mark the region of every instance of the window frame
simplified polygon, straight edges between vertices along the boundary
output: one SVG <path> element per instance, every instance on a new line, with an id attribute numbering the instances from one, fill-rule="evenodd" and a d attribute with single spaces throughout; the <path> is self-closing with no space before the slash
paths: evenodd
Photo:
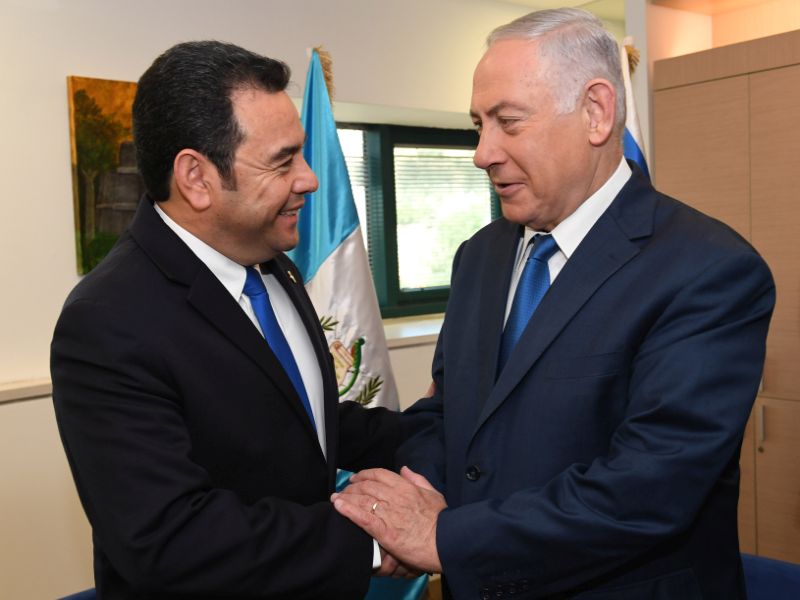
<path id="1" fill-rule="evenodd" d="M 419 315 L 443 312 L 449 297 L 450 285 L 404 291 L 400 288 L 397 236 L 397 221 L 394 166 L 394 147 L 399 146 L 456 147 L 474 149 L 478 142 L 478 133 L 471 129 L 447 129 L 380 124 L 365 124 L 346 122 L 337 122 L 337 129 L 361 129 L 364 133 L 364 151 L 367 181 L 367 243 L 371 269 L 382 317 L 387 318 Z M 487 186 L 491 196 L 490 219 L 494 220 L 500 215 L 499 200 L 487 178 Z"/>

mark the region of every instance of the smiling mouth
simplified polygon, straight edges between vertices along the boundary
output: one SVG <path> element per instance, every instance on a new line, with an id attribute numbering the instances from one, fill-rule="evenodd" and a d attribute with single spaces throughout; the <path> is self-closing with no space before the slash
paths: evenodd
<path id="1" fill-rule="evenodd" d="M 300 208 L 292 210 L 278 212 L 280 216 L 296 216 L 299 212 Z"/>

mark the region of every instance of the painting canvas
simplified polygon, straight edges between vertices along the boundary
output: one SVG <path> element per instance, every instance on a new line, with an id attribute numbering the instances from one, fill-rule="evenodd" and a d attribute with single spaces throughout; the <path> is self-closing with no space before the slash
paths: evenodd
<path id="1" fill-rule="evenodd" d="M 84 275 L 99 263 L 131 221 L 143 189 L 143 184 L 137 168 L 132 136 L 132 108 L 136 87 L 136 83 L 71 76 L 67 78 L 69 107 L 73 193 L 78 272 Z"/>

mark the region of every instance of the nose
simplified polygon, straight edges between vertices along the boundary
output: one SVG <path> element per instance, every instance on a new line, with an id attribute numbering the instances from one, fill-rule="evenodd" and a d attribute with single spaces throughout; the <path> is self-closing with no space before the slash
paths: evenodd
<path id="1" fill-rule="evenodd" d="M 497 138 L 496 132 L 494 132 L 492 127 L 484 126 L 481 130 L 477 147 L 473 159 L 475 166 L 481 169 L 489 171 L 490 167 L 501 162 L 503 158 L 503 154 Z"/>
<path id="2" fill-rule="evenodd" d="M 298 157 L 299 161 L 299 171 L 297 177 L 294 179 L 292 187 L 292 192 L 299 195 L 303 195 L 312 193 L 318 189 L 318 179 L 302 155 Z"/>

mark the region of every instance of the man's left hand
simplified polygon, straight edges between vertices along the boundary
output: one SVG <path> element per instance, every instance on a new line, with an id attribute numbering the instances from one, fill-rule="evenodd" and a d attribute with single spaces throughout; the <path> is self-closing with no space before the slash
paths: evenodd
<path id="1" fill-rule="evenodd" d="M 433 488 L 426 479 L 403 466 L 399 475 L 383 469 L 371 469 L 362 471 L 352 476 L 349 484 L 342 493 L 333 494 L 331 498 L 337 511 L 363 529 L 394 557 L 405 565 L 430 573 L 442 571 L 436 545 L 436 526 L 439 513 L 447 506 L 443 496 Z"/>

